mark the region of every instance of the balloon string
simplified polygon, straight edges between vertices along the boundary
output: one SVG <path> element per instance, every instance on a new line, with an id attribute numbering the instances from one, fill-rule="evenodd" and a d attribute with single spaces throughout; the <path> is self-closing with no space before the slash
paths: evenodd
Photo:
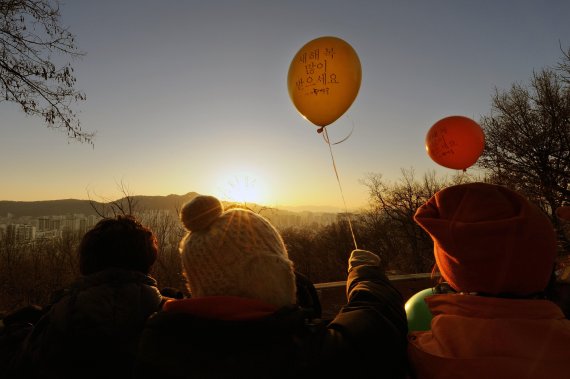
<path id="1" fill-rule="evenodd" d="M 345 198 L 341 184 L 333 153 L 332 148 L 326 127 L 319 128 L 319 133 L 324 132 L 323 136 L 329 148 L 330 153 L 333 166 L 337 181 L 341 194 L 347 218 L 355 249 L 359 249 L 358 248 L 356 240 L 348 210 Z"/>

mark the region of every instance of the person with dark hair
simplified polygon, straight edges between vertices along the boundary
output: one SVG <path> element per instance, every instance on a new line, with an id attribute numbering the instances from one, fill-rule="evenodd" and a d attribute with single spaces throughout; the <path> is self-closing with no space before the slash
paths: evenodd
<path id="1" fill-rule="evenodd" d="M 557 249 L 556 235 L 552 223 L 541 210 L 518 193 L 502 186 L 483 183 L 468 183 L 445 188 L 437 193 L 416 211 L 414 219 L 433 239 L 436 264 L 450 291 L 426 297 L 425 301 L 433 315 L 430 330 L 411 332 L 409 336 L 409 358 L 413 378 L 453 378 L 476 379 L 523 378 L 532 379 L 568 377 L 570 372 L 570 325 L 559 306 L 547 299 L 546 290 L 551 280 Z"/>
<path id="2" fill-rule="evenodd" d="M 140 272 L 147 275 L 157 256 L 157 241 L 152 232 L 147 228 L 143 226 L 131 216 L 120 216 L 114 219 L 110 218 L 101 220 L 95 227 L 86 233 L 82 239 L 78 249 L 79 255 L 79 264 L 80 272 L 85 276 L 111 267 Z"/>
<path id="3" fill-rule="evenodd" d="M 157 242 L 154 234 L 131 216 L 118 216 L 100 221 L 84 235 L 78 248 L 80 277 L 71 287 L 59 292 L 45 315 L 36 325 L 25 341 L 23 348 L 15 362 L 14 376 L 28 378 L 112 378 L 128 378 L 132 373 L 132 367 L 141 331 L 147 318 L 159 309 L 163 300 L 154 279 L 148 275 L 158 253 Z"/>
<path id="4" fill-rule="evenodd" d="M 404 378 L 405 371 L 407 324 L 401 295 L 390 283 L 380 265 L 380 258 L 371 252 L 363 250 L 353 250 L 348 261 L 347 302 L 333 320 L 325 322 L 319 318 L 321 311 L 317 293 L 308 279 L 295 271 L 280 234 L 264 217 L 245 209 L 234 208 L 225 211 L 220 201 L 212 196 L 198 196 L 182 208 L 181 219 L 188 232 L 180 244 L 181 257 L 191 297 L 186 299 L 166 301 L 161 311 L 150 317 L 142 335 L 135 370 L 135 378 L 328 378 L 345 377 Z"/>

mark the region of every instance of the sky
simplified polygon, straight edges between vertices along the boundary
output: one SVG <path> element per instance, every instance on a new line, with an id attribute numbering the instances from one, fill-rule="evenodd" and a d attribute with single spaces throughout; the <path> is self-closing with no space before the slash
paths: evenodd
<path id="1" fill-rule="evenodd" d="M 418 177 L 433 169 L 442 176 L 457 173 L 434 163 L 425 152 L 425 134 L 436 121 L 450 115 L 463 115 L 477 120 L 490 112 L 494 89 L 507 90 L 515 83 L 527 83 L 533 71 L 556 65 L 570 44 L 570 1 L 485 0 L 381 1 L 211 0 L 205 1 L 143 0 L 69 0 L 61 3 L 61 20 L 75 35 L 77 45 L 87 55 L 73 62 L 78 89 L 86 93 L 87 100 L 76 105 L 84 129 L 96 132 L 93 146 L 68 140 L 65 133 L 45 127 L 41 119 L 26 116 L 13 104 L 0 102 L 0 200 L 118 199 L 121 184 L 133 195 L 164 195 L 197 192 L 237 201 L 254 201 L 276 207 L 299 206 L 325 206 L 340 210 L 367 207 L 368 193 L 361 180 L 372 172 L 393 183 L 401 177 L 401 169 L 414 169 Z M 339 141 L 352 132 L 347 140 L 332 147 L 336 173 L 328 146 L 315 126 L 300 115 L 289 97 L 286 77 L 293 57 L 305 43 L 322 36 L 335 36 L 352 45 L 360 60 L 363 80 L 355 100 L 341 118 L 326 127 L 332 142 Z"/>

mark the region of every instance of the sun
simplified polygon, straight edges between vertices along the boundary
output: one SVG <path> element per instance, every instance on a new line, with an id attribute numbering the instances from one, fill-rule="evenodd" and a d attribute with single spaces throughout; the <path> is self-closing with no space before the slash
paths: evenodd
<path id="1" fill-rule="evenodd" d="M 237 203 L 246 204 L 250 203 L 261 204 L 265 203 L 266 201 L 262 183 L 254 177 L 247 175 L 235 175 L 227 180 L 220 190 L 221 197 L 229 201 Z"/>

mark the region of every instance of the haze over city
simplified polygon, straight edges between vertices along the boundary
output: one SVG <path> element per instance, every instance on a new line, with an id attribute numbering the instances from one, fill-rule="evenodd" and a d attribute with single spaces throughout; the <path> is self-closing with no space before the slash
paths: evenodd
<path id="1" fill-rule="evenodd" d="M 452 176 L 456 171 L 440 167 L 425 154 L 424 138 L 432 123 L 448 115 L 463 115 L 477 120 L 490 112 L 491 97 L 495 89 L 508 90 L 513 83 L 527 83 L 533 71 L 556 64 L 570 44 L 569 1 L 418 1 L 404 2 L 356 1 L 146 1 L 75 0 L 61 3 L 62 22 L 76 37 L 77 46 L 87 55 L 73 63 L 78 87 L 88 98 L 77 106 L 83 129 L 96 132 L 93 146 L 67 140 L 65 133 L 46 128 L 41 119 L 25 116 L 14 103 L 0 103 L 2 181 L 0 200 L 24 201 L 95 197 L 116 198 L 121 182 L 135 195 L 183 194 L 193 191 L 238 201 L 256 202 L 276 207 L 312 205 L 343 208 L 343 203 L 328 147 L 314 125 L 301 117 L 290 100 L 287 89 L 287 72 L 293 57 L 306 42 L 321 36 L 336 36 L 348 42 L 357 51 L 362 67 L 362 83 L 356 100 L 342 117 L 327 127 L 333 143 L 352 133 L 347 140 L 333 147 L 334 157 L 348 208 L 365 207 L 368 193 L 360 182 L 369 172 L 382 173 L 388 180 L 398 180 L 401 168 L 414 168 L 419 175 L 429 170 Z"/>

